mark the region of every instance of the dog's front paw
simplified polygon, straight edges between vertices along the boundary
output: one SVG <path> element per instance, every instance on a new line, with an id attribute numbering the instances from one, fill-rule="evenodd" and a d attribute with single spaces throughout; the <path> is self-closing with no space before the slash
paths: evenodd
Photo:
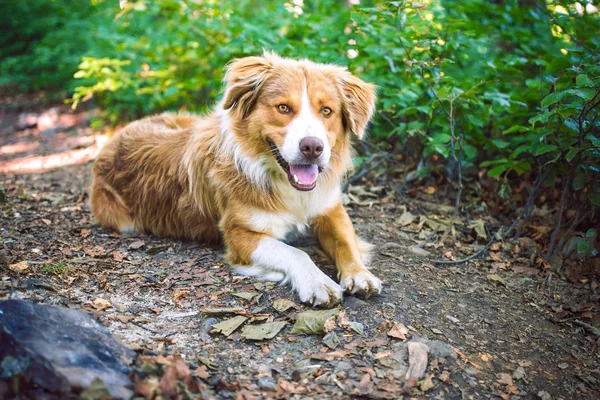
<path id="1" fill-rule="evenodd" d="M 348 293 L 355 295 L 364 296 L 368 298 L 372 295 L 380 295 L 382 287 L 382 282 L 370 272 L 367 269 L 354 274 L 342 276 L 340 283 L 341 287 Z"/>
<path id="2" fill-rule="evenodd" d="M 339 285 L 323 273 L 321 273 L 322 276 L 309 275 L 297 284 L 297 292 L 301 301 L 310 304 L 327 308 L 331 308 L 340 303 L 343 297 L 343 290 Z"/>

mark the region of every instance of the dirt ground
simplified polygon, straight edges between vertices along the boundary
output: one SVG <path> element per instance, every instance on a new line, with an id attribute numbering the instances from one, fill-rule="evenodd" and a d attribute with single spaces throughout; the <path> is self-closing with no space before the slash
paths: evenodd
<path id="1" fill-rule="evenodd" d="M 89 111 L 71 115 L 62 107 L 29 111 L 4 107 L 0 129 L 0 182 L 9 197 L 0 214 L 0 235 L 9 266 L 0 267 L 0 299 L 17 298 L 80 309 L 94 314 L 111 332 L 138 352 L 136 387 L 139 395 L 157 380 L 172 356 L 181 355 L 193 372 L 194 388 L 201 398 L 402 398 L 469 399 L 494 398 L 593 399 L 600 397 L 600 355 L 593 325 L 597 324 L 599 292 L 597 282 L 571 283 L 557 275 L 543 273 L 528 263 L 527 243 L 497 245 L 487 258 L 457 265 L 435 264 L 431 261 L 445 256 L 463 258 L 487 241 L 456 242 L 441 248 L 431 241 L 418 250 L 413 247 L 428 237 L 427 224 L 401 222 L 401 216 L 438 218 L 443 196 L 425 193 L 416 200 L 399 198 L 391 188 L 395 185 L 384 177 L 358 183 L 347 207 L 359 234 L 377 246 L 371 269 L 385 284 L 382 296 L 366 299 L 346 297 L 333 330 L 340 344 L 326 346 L 321 335 L 290 334 L 297 315 L 311 308 L 301 304 L 289 289 L 232 274 L 224 260 L 221 248 L 142 235 L 118 235 L 94 225 L 88 204 L 91 160 L 105 137 L 88 128 Z M 402 339 L 387 334 L 402 323 L 407 329 L 407 339 L 424 338 L 451 346 L 451 355 L 431 350 L 425 378 L 407 389 Z M 239 328 L 228 337 L 210 331 L 213 324 L 235 316 L 226 313 L 206 314 L 207 310 L 234 307 L 233 313 L 261 320 L 287 322 L 282 331 L 271 340 L 253 341 L 242 338 Z M 294 243 L 308 252 L 320 267 L 334 277 L 334 268 L 310 238 Z M 290 299 L 295 305 L 279 313 L 272 305 L 276 299 Z"/>

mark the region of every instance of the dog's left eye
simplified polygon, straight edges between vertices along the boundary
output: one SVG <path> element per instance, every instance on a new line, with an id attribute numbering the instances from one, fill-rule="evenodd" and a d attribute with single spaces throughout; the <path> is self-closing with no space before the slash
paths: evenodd
<path id="1" fill-rule="evenodd" d="M 324 107 L 321 111 L 322 115 L 327 118 L 328 117 L 330 117 L 333 112 L 329 107 Z"/>

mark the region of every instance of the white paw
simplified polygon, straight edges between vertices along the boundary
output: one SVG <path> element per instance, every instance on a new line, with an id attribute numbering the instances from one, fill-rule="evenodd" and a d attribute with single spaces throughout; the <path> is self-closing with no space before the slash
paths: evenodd
<path id="1" fill-rule="evenodd" d="M 380 295 L 382 287 L 382 282 L 370 272 L 366 270 L 353 275 L 343 276 L 340 283 L 341 287 L 347 292 L 353 295 L 357 294 L 368 298 L 372 295 Z"/>
<path id="2" fill-rule="evenodd" d="M 330 308 L 340 303 L 343 297 L 343 290 L 339 285 L 323 273 L 320 270 L 318 274 L 308 274 L 296 283 L 296 290 L 301 301 L 305 303 L 309 303 L 315 306 L 320 306 Z"/>

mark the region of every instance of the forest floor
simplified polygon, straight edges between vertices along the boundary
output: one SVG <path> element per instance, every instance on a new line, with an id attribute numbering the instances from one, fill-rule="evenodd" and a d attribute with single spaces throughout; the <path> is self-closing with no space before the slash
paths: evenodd
<path id="1" fill-rule="evenodd" d="M 289 289 L 233 274 L 224 261 L 222 248 L 143 235 L 119 235 L 94 226 L 88 203 L 91 161 L 105 138 L 88 127 L 89 113 L 72 114 L 62 106 L 52 108 L 2 109 L 0 132 L 0 180 L 9 198 L 1 207 L 0 235 L 9 266 L 0 269 L 0 299 L 17 298 L 89 311 L 117 337 L 139 353 L 132 376 L 137 394 L 150 396 L 154 389 L 197 392 L 204 398 L 400 398 L 473 399 L 490 398 L 594 399 L 600 397 L 600 357 L 593 325 L 597 323 L 600 291 L 595 280 L 571 281 L 538 268 L 535 245 L 527 239 L 493 245 L 485 258 L 459 264 L 435 264 L 433 259 L 466 257 L 488 242 L 477 223 L 491 220 L 485 216 L 472 216 L 473 230 L 441 246 L 438 241 L 426 242 L 436 221 L 447 220 L 453 211 L 447 199 L 436 190 L 423 190 L 417 198 L 396 196 L 394 188 L 397 183 L 383 177 L 374 182 L 364 180 L 351 187 L 347 208 L 359 234 L 377 246 L 371 271 L 385 283 L 382 296 L 365 299 L 346 296 L 337 316 L 328 322 L 329 336 L 290 333 L 298 315 L 312 308 L 301 304 Z M 267 322 L 286 322 L 284 327 L 273 339 L 251 340 L 242 337 L 243 327 L 226 336 L 211 331 L 211 325 L 237 316 L 247 317 L 246 325 Z M 426 374 L 418 383 L 406 382 L 406 341 L 426 339 L 430 349 Z M 295 243 L 332 277 L 335 269 L 311 239 Z M 182 358 L 190 369 L 174 376 L 168 367 Z"/>

